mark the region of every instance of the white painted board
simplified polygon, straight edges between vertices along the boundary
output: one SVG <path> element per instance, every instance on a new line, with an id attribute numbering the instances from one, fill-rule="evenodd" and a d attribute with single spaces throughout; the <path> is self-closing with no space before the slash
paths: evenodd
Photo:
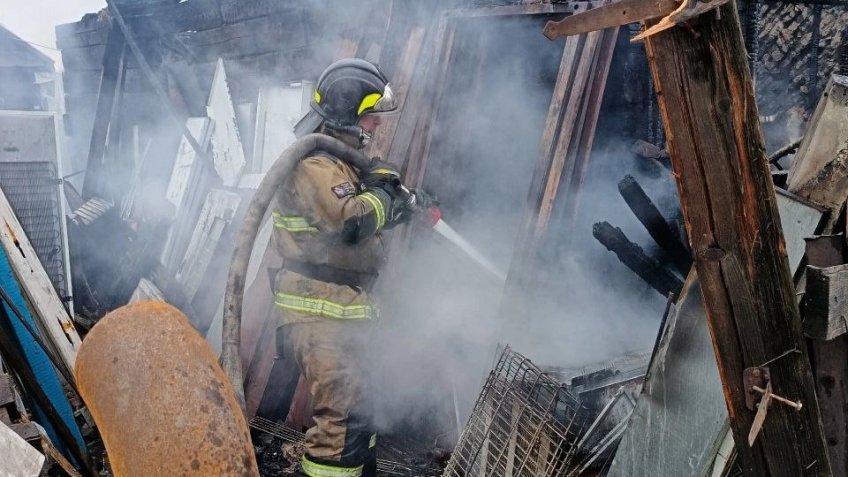
<path id="1" fill-rule="evenodd" d="M 312 82 L 303 82 L 264 88 L 260 89 L 257 105 L 253 158 L 250 171 L 256 173 L 265 173 L 284 150 L 296 140 L 293 130 L 295 124 L 309 111 L 309 103 L 312 93 Z"/>
<path id="2" fill-rule="evenodd" d="M 175 207 L 175 216 L 182 204 L 187 190 L 190 186 L 189 182 L 192 169 L 196 165 L 197 153 L 184 136 L 180 142 L 166 193 L 166 199 Z M 205 117 L 187 118 L 186 127 L 201 147 L 201 149 L 207 147 L 210 139 L 211 125 L 210 119 Z"/>
<path id="3" fill-rule="evenodd" d="M 198 290 L 224 230 L 232 220 L 242 198 L 238 194 L 218 189 L 212 189 L 208 194 L 193 232 L 186 252 L 175 278 L 183 285 L 187 297 L 191 300 Z"/>
<path id="4" fill-rule="evenodd" d="M 56 292 L 49 278 L 3 192 L 0 189 L 0 241 L 30 306 L 33 317 L 46 335 L 50 344 L 61 358 L 69 373 L 73 372 L 76 353 L 81 342 L 68 313 Z"/>
<path id="5" fill-rule="evenodd" d="M 273 228 L 273 224 L 271 220 L 265 220 L 259 230 L 254 247 L 252 250 L 246 274 L 245 286 L 245 290 L 250 289 L 259 274 L 261 263 L 267 249 L 270 245 Z M 220 353 L 221 349 L 223 310 L 223 297 L 221 297 L 215 316 L 206 333 L 206 340 L 216 353 Z"/>
<path id="6" fill-rule="evenodd" d="M 133 293 L 128 303 L 136 303 L 144 301 L 157 301 L 164 302 L 166 301 L 162 292 L 153 282 L 146 278 L 142 278 Z"/>
<path id="7" fill-rule="evenodd" d="M 223 60 L 219 59 L 217 64 L 207 105 L 207 114 L 215 124 L 211 139 L 214 167 L 226 187 L 236 187 L 245 167 L 246 162 L 236 121 L 235 110 L 231 97 L 227 81 Z"/>

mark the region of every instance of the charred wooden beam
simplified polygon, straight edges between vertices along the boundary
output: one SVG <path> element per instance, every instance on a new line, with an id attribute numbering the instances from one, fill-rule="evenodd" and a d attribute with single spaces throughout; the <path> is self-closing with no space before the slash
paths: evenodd
<path id="1" fill-rule="evenodd" d="M 103 59 L 103 64 L 98 92 L 98 96 L 93 128 L 91 134 L 85 180 L 83 186 L 82 195 L 86 200 L 96 195 L 103 195 L 102 186 L 102 180 L 107 144 L 116 98 L 120 93 L 119 85 L 124 67 L 124 39 L 122 31 L 117 24 L 113 24 L 109 33 Z"/>
<path id="2" fill-rule="evenodd" d="M 779 149 L 772 154 L 768 158 L 768 162 L 782 169 L 778 163 L 779 160 L 788 155 L 795 153 L 798 149 L 801 143 L 801 140 L 798 140 Z"/>
<path id="3" fill-rule="evenodd" d="M 745 476 L 832 476 L 808 355 L 778 215 L 776 199 L 766 155 L 747 58 L 735 3 L 731 2 L 686 24 L 646 38 L 646 47 L 680 196 L 703 296 L 735 442 Z M 756 414 L 747 407 L 743 373 L 746 368 L 763 366 L 767 362 L 775 394 L 804 402 L 801 411 L 783 405 L 770 405 L 761 433 L 751 446 L 745 445 Z"/>
<path id="4" fill-rule="evenodd" d="M 683 244 L 675 230 L 670 226 L 665 218 L 648 196 L 633 176 L 627 175 L 618 184 L 619 191 L 627 204 L 655 241 L 669 256 L 677 269 L 684 277 L 688 272 L 692 263 L 690 252 Z"/>
<path id="5" fill-rule="evenodd" d="M 658 261 L 646 255 L 642 248 L 629 240 L 620 228 L 614 227 L 607 222 L 598 222 L 593 227 L 593 236 L 609 250 L 615 253 L 619 260 L 661 294 L 667 296 L 671 293 L 677 294 L 682 287 L 683 281 L 661 265 Z"/>

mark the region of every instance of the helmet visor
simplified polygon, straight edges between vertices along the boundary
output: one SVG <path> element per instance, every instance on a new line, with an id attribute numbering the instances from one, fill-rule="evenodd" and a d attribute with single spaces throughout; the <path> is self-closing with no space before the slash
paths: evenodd
<path id="1" fill-rule="evenodd" d="M 391 88 L 390 84 L 387 83 L 382 96 L 375 104 L 373 108 L 373 112 L 386 112 L 395 111 L 398 105 L 393 92 Z"/>
<path id="2" fill-rule="evenodd" d="M 382 94 L 376 93 L 371 94 L 365 97 L 359 106 L 358 113 L 359 116 L 370 113 L 384 113 L 394 111 L 397 109 L 397 103 L 393 92 L 389 84 L 386 84 Z"/>

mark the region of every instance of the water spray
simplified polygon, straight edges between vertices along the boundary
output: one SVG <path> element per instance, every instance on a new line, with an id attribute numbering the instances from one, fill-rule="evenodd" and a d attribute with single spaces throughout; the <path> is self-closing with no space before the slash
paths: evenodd
<path id="1" fill-rule="evenodd" d="M 424 204 L 418 204 L 418 198 L 415 191 L 411 191 L 401 184 L 399 188 L 406 197 L 406 201 L 411 208 L 422 207 L 427 216 L 424 221 L 430 224 L 434 230 L 454 245 L 476 263 L 484 270 L 488 272 L 502 282 L 506 282 L 507 274 L 501 270 L 490 260 L 466 240 L 452 227 L 442 219 L 440 209 L 435 206 L 427 206 Z"/>

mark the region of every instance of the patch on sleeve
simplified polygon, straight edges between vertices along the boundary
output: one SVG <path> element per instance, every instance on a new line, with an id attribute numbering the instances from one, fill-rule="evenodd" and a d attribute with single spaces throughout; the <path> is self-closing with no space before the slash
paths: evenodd
<path id="1" fill-rule="evenodd" d="M 331 187 L 332 192 L 339 198 L 343 198 L 343 197 L 351 195 L 355 195 L 356 191 L 355 187 L 349 182 L 344 182 L 342 183 Z"/>

